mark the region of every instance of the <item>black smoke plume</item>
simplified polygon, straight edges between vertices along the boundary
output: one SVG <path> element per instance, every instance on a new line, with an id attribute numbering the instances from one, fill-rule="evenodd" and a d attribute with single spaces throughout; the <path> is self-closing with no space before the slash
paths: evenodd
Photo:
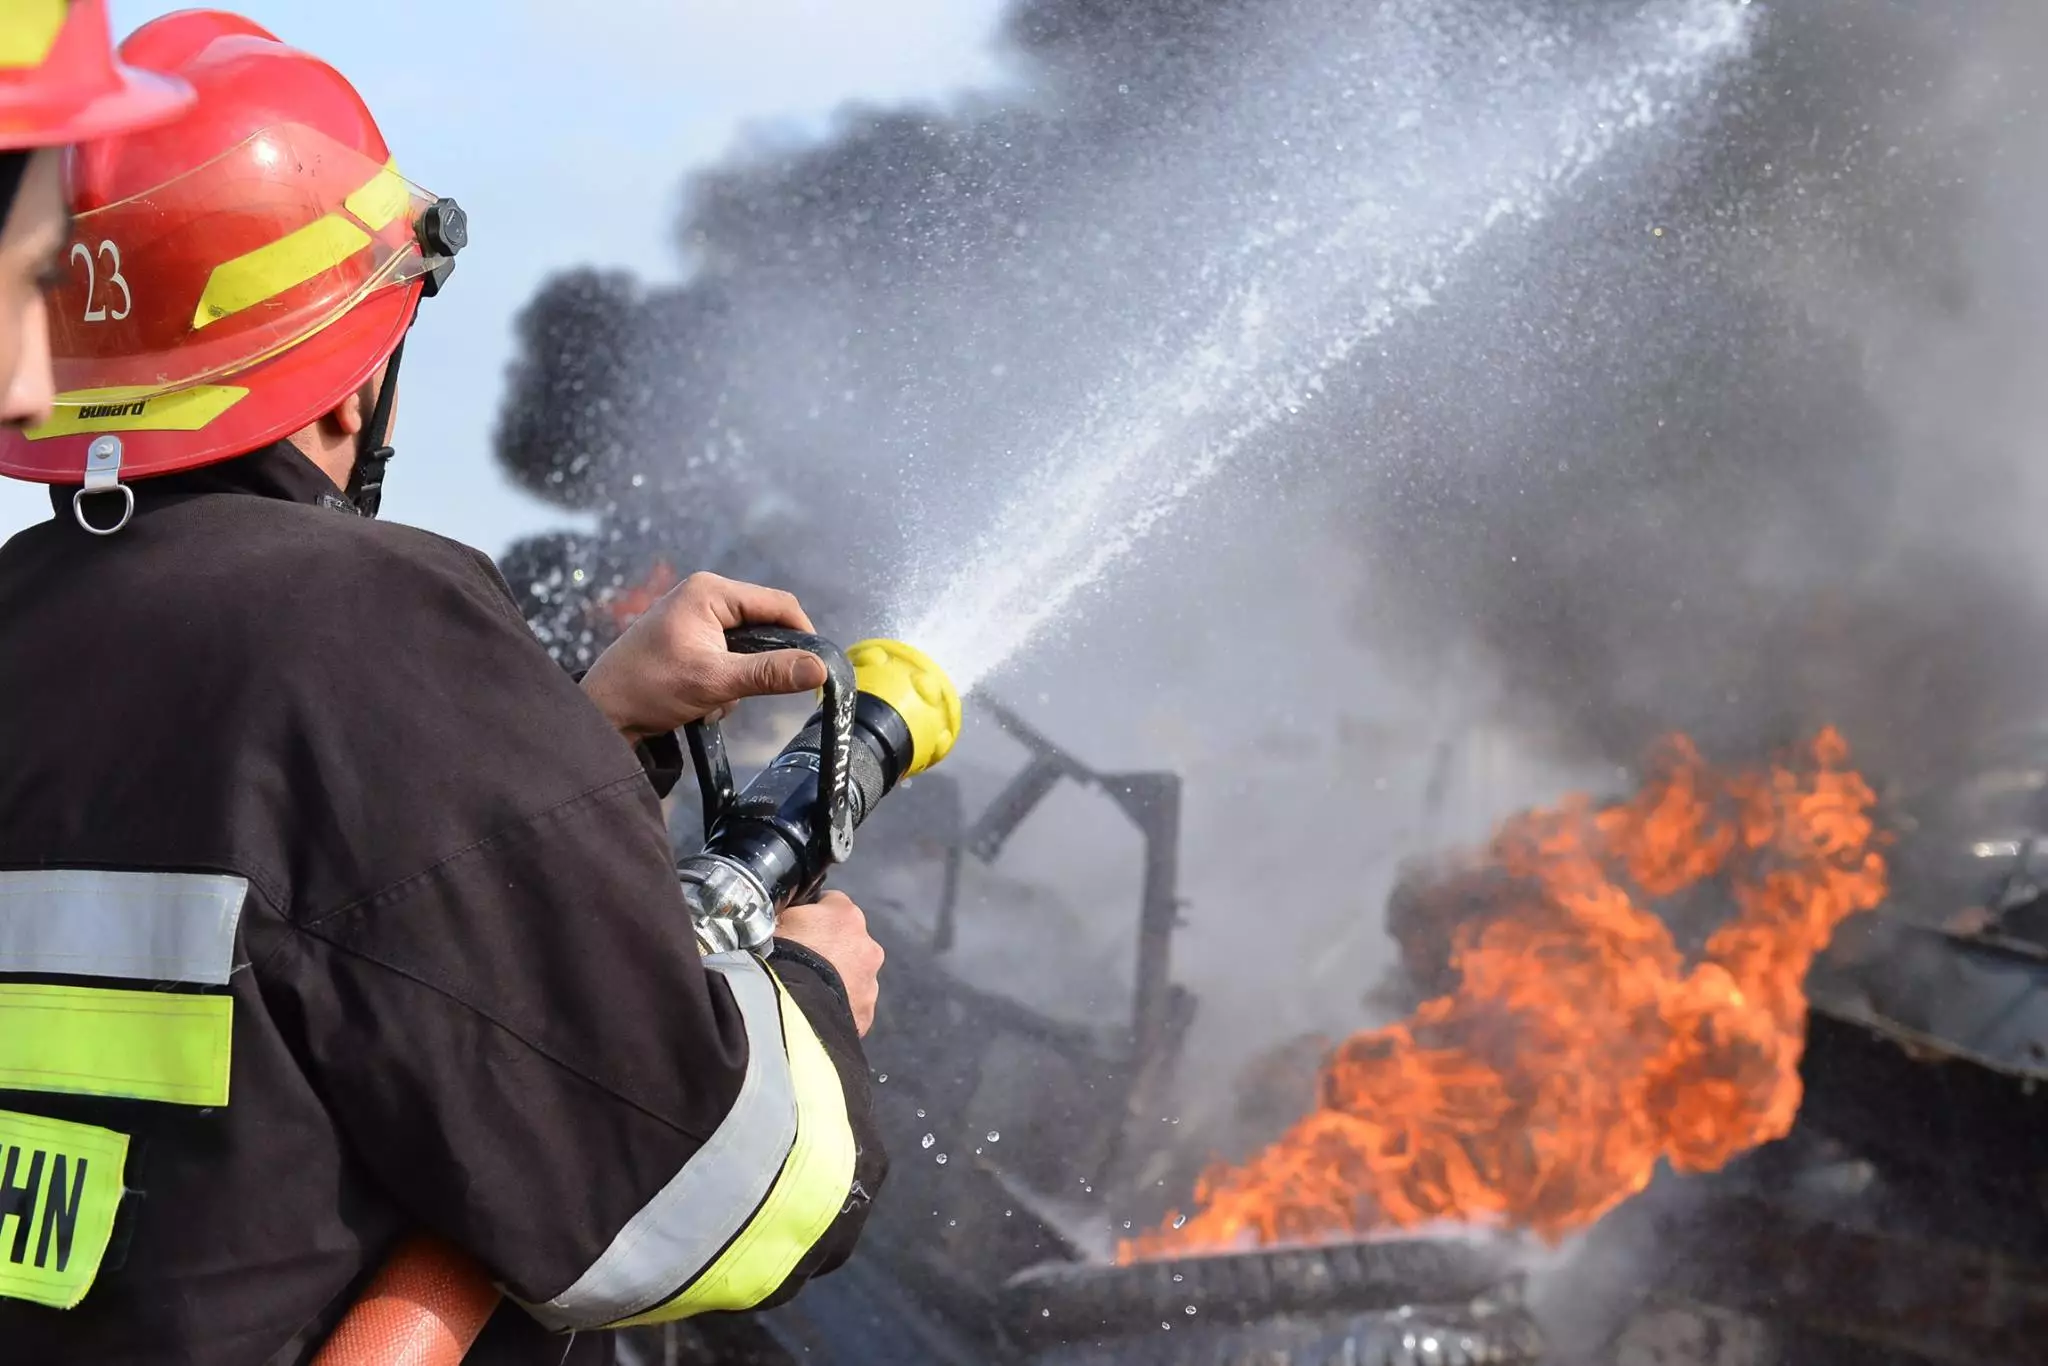
<path id="1" fill-rule="evenodd" d="M 2000 724 L 2032 718 L 2047 667 L 2037 467 L 2048 454 L 2048 257 L 2042 253 L 2048 13 L 2032 0 L 1787 0 L 1765 7 L 1756 50 L 1718 89 L 1712 126 L 1614 202 L 1591 187 L 1462 281 L 1383 355 L 1336 373 L 1318 414 L 1277 432 L 1259 458 L 1324 510 L 1367 573 L 1355 603 L 1330 607 L 1390 667 L 1489 669 L 1519 726 L 1561 757 L 1626 762 L 1659 730 L 1690 729 L 1718 753 L 1764 748 L 1831 721 L 1884 773 L 1916 778 Z M 689 181 L 676 236 L 685 282 L 648 288 L 623 275 L 574 270 L 551 281 L 526 309 L 496 444 L 504 468 L 540 497 L 601 514 L 598 533 L 525 542 L 507 557 L 508 576 L 565 662 L 585 661 L 606 635 L 591 596 L 639 580 L 660 556 L 790 584 L 828 621 L 871 617 L 888 606 L 905 546 L 934 528 L 904 525 L 905 485 L 941 476 L 972 488 L 997 480 L 1078 392 L 1077 372 L 1156 321 L 1126 316 L 1120 284 L 1141 298 L 1176 227 L 1291 164 L 1242 145 L 1184 194 L 1161 168 L 1287 80 L 1291 62 L 1341 59 L 1345 26 L 1377 9 L 1264 0 L 1025 0 L 1003 29 L 1020 84 L 939 108 L 849 110 L 823 144 L 757 147 Z M 1614 3 L 1555 0 L 1558 23 Z"/>

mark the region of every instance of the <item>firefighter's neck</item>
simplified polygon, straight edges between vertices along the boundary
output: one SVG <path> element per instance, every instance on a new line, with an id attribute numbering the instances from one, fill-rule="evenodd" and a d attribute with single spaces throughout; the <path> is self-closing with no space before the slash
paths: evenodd
<path id="1" fill-rule="evenodd" d="M 357 456 L 358 441 L 383 380 L 384 371 L 382 366 L 363 385 L 331 410 L 289 438 L 290 443 L 329 478 L 338 490 L 347 489 Z"/>

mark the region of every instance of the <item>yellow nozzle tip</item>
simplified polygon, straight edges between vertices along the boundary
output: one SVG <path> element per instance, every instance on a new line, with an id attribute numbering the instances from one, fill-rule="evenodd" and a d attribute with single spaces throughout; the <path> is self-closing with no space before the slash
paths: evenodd
<path id="1" fill-rule="evenodd" d="M 913 740 L 913 757 L 905 777 L 923 772 L 944 759 L 958 739 L 962 720 L 961 700 L 948 675 L 928 655 L 903 641 L 872 639 L 856 643 L 846 653 L 855 670 L 858 690 L 873 695 L 892 706 L 905 721 Z"/>

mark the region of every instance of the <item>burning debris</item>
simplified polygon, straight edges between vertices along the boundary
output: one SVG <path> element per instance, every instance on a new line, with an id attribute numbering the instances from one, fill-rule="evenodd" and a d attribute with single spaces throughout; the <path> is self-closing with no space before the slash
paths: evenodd
<path id="1" fill-rule="evenodd" d="M 1841 921 L 1882 901 L 1887 881 L 1871 786 L 1849 766 L 1847 745 L 1831 730 L 1780 767 L 1715 771 L 1684 738 L 1672 738 L 1652 760 L 1650 781 L 1631 799 L 1600 807 L 1582 797 L 1511 819 L 1490 844 L 1485 864 L 1450 894 L 1471 906 L 1472 878 L 1485 882 L 1480 912 L 1452 929 L 1449 963 L 1457 983 L 1400 1023 L 1349 1038 L 1324 1063 L 1317 1108 L 1248 1164 L 1210 1171 L 1196 1188 L 1197 1213 L 1123 1244 L 1124 1259 L 1361 1235 L 1446 1221 L 1525 1228 L 1551 1240 L 1590 1223 L 1647 1185 L 1661 1158 L 1680 1171 L 1705 1172 L 1790 1131 L 1801 1099 L 1798 1066 L 1806 1023 L 1805 973 Z M 1692 963 L 1652 904 L 1686 898 L 1734 906 Z"/>

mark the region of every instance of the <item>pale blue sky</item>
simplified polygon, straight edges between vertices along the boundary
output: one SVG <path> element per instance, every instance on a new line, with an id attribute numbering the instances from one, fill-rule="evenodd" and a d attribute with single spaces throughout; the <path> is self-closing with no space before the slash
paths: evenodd
<path id="1" fill-rule="evenodd" d="M 495 553 L 517 534 L 565 523 L 564 515 L 512 489 L 499 475 L 487 452 L 514 315 L 548 272 L 582 262 L 628 267 L 650 278 L 672 278 L 678 268 L 667 239 L 683 170 L 719 156 L 743 130 L 765 122 L 813 132 L 845 100 L 937 100 L 966 86 L 1000 79 L 988 42 L 1001 6 L 998 0 L 623 0 L 585 7 L 538 0 L 467 0 L 447 8 L 406 0 L 242 0 L 239 9 L 280 36 L 331 61 L 362 89 L 408 177 L 466 206 L 473 239 L 447 292 L 429 303 L 407 352 L 397 447 L 383 515 L 457 537 Z M 0 536 L 48 514 L 44 490 L 0 479 Z M 149 0 L 111 0 L 115 30 L 124 34 L 156 14 L 188 6 Z"/>

